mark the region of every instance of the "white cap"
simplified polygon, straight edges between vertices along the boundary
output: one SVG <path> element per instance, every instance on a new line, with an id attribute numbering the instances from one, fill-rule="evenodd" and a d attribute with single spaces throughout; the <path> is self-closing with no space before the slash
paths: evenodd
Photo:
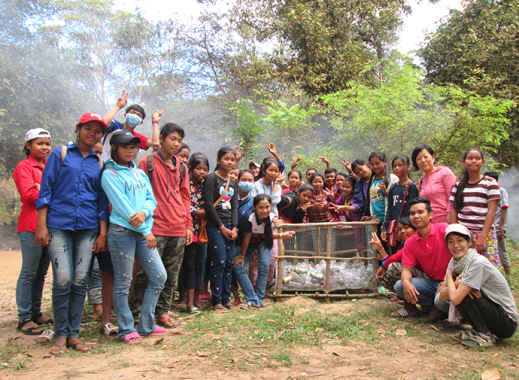
<path id="1" fill-rule="evenodd" d="M 42 128 L 35 128 L 27 131 L 25 135 L 25 142 L 27 142 L 37 138 L 51 138 L 50 133 L 46 130 Z"/>
<path id="2" fill-rule="evenodd" d="M 466 237 L 470 240 L 471 240 L 471 234 L 469 230 L 464 225 L 460 224 L 449 224 L 445 231 L 445 239 L 447 239 L 448 235 L 451 233 L 456 233 Z"/>

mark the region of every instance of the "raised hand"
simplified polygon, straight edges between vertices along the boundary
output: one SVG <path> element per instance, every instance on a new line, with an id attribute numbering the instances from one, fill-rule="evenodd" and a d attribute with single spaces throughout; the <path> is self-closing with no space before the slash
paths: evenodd
<path id="1" fill-rule="evenodd" d="M 123 90 L 117 101 L 116 106 L 120 109 L 124 108 L 127 104 L 127 102 L 128 94 L 126 90 Z"/>
<path id="2" fill-rule="evenodd" d="M 162 110 L 154 110 L 152 114 L 152 124 L 159 123 L 163 115 L 164 111 Z"/>

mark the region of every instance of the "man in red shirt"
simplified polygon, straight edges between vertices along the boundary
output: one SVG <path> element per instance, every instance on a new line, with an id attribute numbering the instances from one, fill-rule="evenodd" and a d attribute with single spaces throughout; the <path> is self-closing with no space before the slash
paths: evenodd
<path id="1" fill-rule="evenodd" d="M 444 279 L 447 267 L 450 260 L 450 254 L 445 241 L 445 231 L 448 225 L 444 223 L 431 224 L 432 212 L 429 200 L 419 197 L 410 201 L 410 221 L 416 229 L 416 233 L 406 240 L 403 250 L 402 263 L 403 268 L 401 278 L 395 285 L 394 289 L 398 297 L 405 301 L 405 308 L 409 316 L 416 316 L 419 312 L 415 305 L 419 304 L 423 312 L 428 313 L 433 309 L 435 293 L 440 282 Z M 412 278 L 412 271 L 415 267 L 421 269 L 427 277 L 423 278 Z"/>
<path id="2" fill-rule="evenodd" d="M 157 241 L 157 248 L 167 272 L 167 279 L 156 306 L 157 323 L 166 328 L 171 328 L 177 325 L 170 312 L 174 291 L 177 287 L 178 276 L 182 264 L 185 246 L 191 244 L 193 227 L 191 212 L 191 206 L 189 176 L 187 167 L 177 156 L 184 137 L 184 129 L 173 123 L 167 123 L 160 129 L 160 149 L 151 155 L 147 156 L 140 161 L 139 167 L 149 176 L 157 206 L 153 215 L 154 223 L 152 229 Z M 134 289 L 134 296 L 132 300 L 134 311 L 136 305 L 142 298 L 139 293 L 145 289 L 142 280 L 143 275 L 139 275 L 136 279 Z"/>

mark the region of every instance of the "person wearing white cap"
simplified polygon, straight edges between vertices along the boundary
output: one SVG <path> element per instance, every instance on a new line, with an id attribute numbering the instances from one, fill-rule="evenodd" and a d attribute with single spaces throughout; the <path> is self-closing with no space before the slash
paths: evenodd
<path id="1" fill-rule="evenodd" d="M 506 279 L 499 271 L 486 257 L 479 255 L 475 249 L 471 247 L 471 232 L 462 224 L 452 224 L 447 227 L 445 234 L 447 245 L 452 257 L 447 268 L 445 280 L 439 288 L 435 303 L 438 308 L 442 308 L 441 304 L 448 301 L 458 309 L 463 319 L 472 325 L 472 329 L 468 331 L 463 331 L 455 337 L 465 345 L 485 347 L 495 344 L 498 338 L 507 338 L 513 335 L 517 327 L 518 313 L 514 298 Z"/>
<path id="2" fill-rule="evenodd" d="M 24 151 L 28 157 L 19 162 L 13 174 L 13 178 L 17 187 L 22 205 L 19 217 L 17 230 L 21 244 L 22 258 L 22 265 L 16 287 L 16 299 L 19 319 L 18 330 L 27 335 L 37 335 L 43 332 L 43 328 L 38 325 L 53 323 L 51 319 L 43 316 L 41 312 L 41 304 L 44 281 L 50 263 L 47 248 L 38 246 L 34 241 L 37 223 L 36 203 L 39 193 L 42 175 L 51 147 L 51 137 L 48 131 L 42 128 L 29 129 L 25 135 Z"/>

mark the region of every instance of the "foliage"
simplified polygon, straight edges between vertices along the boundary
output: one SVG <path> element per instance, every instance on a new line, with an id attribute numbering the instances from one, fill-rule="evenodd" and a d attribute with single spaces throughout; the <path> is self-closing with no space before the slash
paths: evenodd
<path id="1" fill-rule="evenodd" d="M 237 126 L 233 129 L 233 133 L 239 137 L 241 146 L 243 150 L 245 160 L 248 161 L 252 156 L 258 136 L 263 132 L 264 128 L 261 124 L 261 121 L 252 101 L 248 99 L 239 99 L 228 108 L 236 113 L 236 122 Z"/>
<path id="2" fill-rule="evenodd" d="M 428 40 L 427 45 L 419 52 L 424 61 L 428 80 L 440 85 L 453 84 L 483 96 L 490 96 L 518 101 L 519 95 L 519 20 L 519 0 L 498 1 L 484 0 L 468 0 L 463 10 L 452 10 L 449 18 Z M 508 137 L 498 148 L 498 158 L 506 163 L 513 165 L 519 164 L 519 110 L 515 107 L 509 111 L 511 122 L 507 127 Z"/>
<path id="3" fill-rule="evenodd" d="M 351 89 L 323 96 L 322 100 L 336 116 L 331 121 L 337 132 L 336 147 L 344 146 L 350 148 L 356 157 L 364 157 L 368 151 L 376 150 L 383 151 L 390 157 L 399 152 L 409 154 L 416 145 L 426 142 L 433 146 L 443 164 L 455 166 L 459 163 L 460 152 L 472 146 L 478 146 L 487 151 L 494 152 L 508 135 L 504 126 L 510 122 L 505 115 L 515 103 L 511 101 L 496 99 L 489 96 L 482 97 L 472 92 L 464 91 L 457 87 L 442 87 L 430 84 L 422 84 L 422 72 L 410 63 L 387 60 L 383 62 L 382 79 L 377 87 L 369 87 L 359 82 L 350 82 Z"/>
<path id="4" fill-rule="evenodd" d="M 401 22 L 401 16 L 410 10 L 404 0 L 325 1 L 317 0 L 310 1 L 284 0 L 240 0 L 235 7 L 233 16 L 238 24 L 238 28 L 251 30 L 259 41 L 270 43 L 273 50 L 272 55 L 278 75 L 282 81 L 295 83 L 310 95 L 328 93 L 347 88 L 350 80 L 362 78 L 368 82 L 375 78 L 375 72 L 361 72 L 366 64 L 385 56 L 389 45 L 396 40 L 396 31 Z"/>

